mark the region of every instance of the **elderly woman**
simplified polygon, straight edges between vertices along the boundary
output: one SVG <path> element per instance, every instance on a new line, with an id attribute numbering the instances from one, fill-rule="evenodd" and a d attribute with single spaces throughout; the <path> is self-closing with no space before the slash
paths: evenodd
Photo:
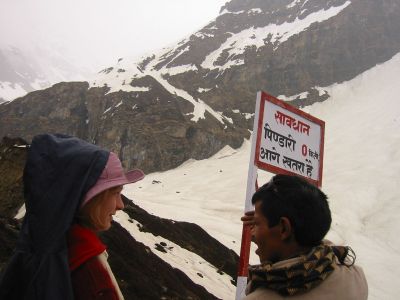
<path id="1" fill-rule="evenodd" d="M 124 208 L 120 193 L 124 184 L 136 182 L 144 177 L 142 170 L 134 170 L 124 174 L 120 161 L 116 155 L 77 138 L 61 135 L 45 135 L 34 136 L 28 155 L 24 171 L 24 189 L 26 213 L 15 253 L 0 280 L 0 299 L 124 299 L 108 264 L 106 248 L 97 236 L 97 232 L 110 229 L 112 218 L 116 211 Z"/>

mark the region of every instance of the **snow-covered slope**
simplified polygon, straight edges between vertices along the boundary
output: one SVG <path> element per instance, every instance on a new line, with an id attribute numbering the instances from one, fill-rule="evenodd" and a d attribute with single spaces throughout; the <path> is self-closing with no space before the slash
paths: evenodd
<path id="1" fill-rule="evenodd" d="M 396 0 L 379 1 L 369 0 L 320 0 L 316 1 L 302 0 L 254 0 L 250 1 L 232 0 L 224 5 L 218 17 L 210 21 L 207 25 L 175 44 L 136 60 L 129 58 L 120 59 L 117 64 L 104 70 L 92 81 L 91 86 L 102 86 L 106 85 L 110 88 L 109 93 L 139 91 L 141 96 L 150 97 L 152 84 L 160 85 L 172 95 L 176 95 L 193 106 L 191 121 L 196 122 L 207 117 L 216 119 L 223 124 L 247 128 L 250 123 L 244 118 L 244 114 L 252 113 L 252 96 L 259 89 L 268 89 L 272 94 L 279 95 L 286 94 L 286 100 L 295 101 L 295 105 L 302 106 L 324 101 L 330 95 L 320 87 L 347 81 L 376 65 L 388 60 L 395 54 L 400 52 L 400 38 L 398 34 L 400 10 Z"/>
<path id="2" fill-rule="evenodd" d="M 153 250 L 154 253 L 173 267 L 181 270 L 195 283 L 206 287 L 207 291 L 222 299 L 233 299 L 232 289 L 233 285 L 231 282 L 232 278 L 228 275 L 224 273 L 218 273 L 218 269 L 203 258 L 196 254 L 183 248 L 167 239 L 144 232 L 140 230 L 141 224 L 136 221 L 129 218 L 128 214 L 120 210 L 115 218 L 115 221 L 119 222 L 125 229 L 129 231 L 134 238 Z M 164 245 L 164 251 L 155 250 L 158 245 Z"/>
<path id="3" fill-rule="evenodd" d="M 89 80 L 91 72 L 87 69 L 73 63 L 61 50 L 32 44 L 15 46 L 15 45 L 4 44 L 0 42 L 0 100 L 10 101 L 22 96 L 31 91 L 47 88 L 53 84 L 63 81 Z"/>
<path id="4" fill-rule="evenodd" d="M 149 76 L 153 78 L 165 88 L 169 93 L 174 94 L 191 103 L 194 107 L 191 120 L 195 122 L 206 117 L 204 112 L 208 112 L 222 124 L 227 121 L 233 123 L 231 119 L 224 113 L 220 112 L 207 103 L 211 95 L 218 92 L 218 82 L 223 79 L 224 72 L 239 66 L 243 67 L 249 63 L 249 56 L 255 56 L 248 51 L 256 51 L 258 56 L 272 56 L 269 52 L 261 54 L 257 51 L 271 47 L 274 51 L 290 39 L 310 30 L 311 25 L 325 22 L 336 17 L 343 11 L 350 6 L 351 1 L 323 1 L 313 6 L 308 7 L 305 0 L 292 3 L 287 7 L 281 3 L 278 10 L 254 8 L 247 4 L 246 10 L 234 11 L 224 8 L 218 17 L 203 28 L 183 39 L 178 43 L 135 61 L 130 58 L 119 59 L 117 64 L 100 72 L 96 79 L 91 82 L 91 86 L 101 86 L 106 85 L 110 88 L 109 93 L 120 91 L 130 92 L 134 91 L 149 92 L 150 86 L 136 86 L 137 79 Z M 186 75 L 187 77 L 194 76 L 186 86 L 178 80 L 179 88 L 172 78 Z M 197 93 L 192 89 L 195 85 Z M 282 22 L 282 16 L 286 21 Z"/>
<path id="5" fill-rule="evenodd" d="M 375 300 L 390 299 L 398 299 L 400 288 L 397 283 L 400 276 L 400 241 L 397 237 L 400 221 L 398 217 L 400 210 L 400 192 L 397 188 L 400 184 L 400 103 L 397 98 L 400 93 L 397 77 L 400 72 L 400 55 L 396 55 L 389 61 L 372 69 L 345 83 L 324 88 L 329 91 L 330 99 L 322 103 L 318 103 L 306 108 L 308 112 L 326 121 L 326 130 L 323 183 L 323 190 L 328 194 L 333 215 L 332 228 L 327 237 L 336 243 L 350 245 L 357 253 L 357 263 L 364 268 L 369 285 L 370 293 L 369 299 Z M 245 142 L 240 150 L 225 148 L 210 159 L 199 161 L 189 161 L 176 169 L 161 173 L 150 174 L 139 184 L 127 186 L 124 193 L 148 211 L 160 216 L 197 223 L 227 246 L 238 251 L 240 246 L 241 226 L 239 219 L 243 212 L 246 180 L 249 156 L 249 142 Z M 272 175 L 260 172 L 260 184 Z M 215 285 L 208 283 L 203 284 L 210 291 L 218 285 L 216 276 Z M 233 299 L 234 286 L 231 286 L 232 292 L 223 299 Z M 258 262 L 254 254 L 250 257 L 252 262 Z M 191 260 L 183 255 L 182 260 Z"/>
<path id="6" fill-rule="evenodd" d="M 96 87 L 106 85 L 110 88 L 109 93 L 121 91 L 120 90 L 128 92 L 147 92 L 152 88 L 145 86 L 135 86 L 132 80 L 149 76 L 153 78 L 165 89 L 171 94 L 179 96 L 189 102 L 193 105 L 193 112 L 188 114 L 192 116 L 191 120 L 196 122 L 200 119 L 204 119 L 207 111 L 221 123 L 227 122 L 232 123 L 232 122 L 228 117 L 224 116 L 222 112 L 218 112 L 214 110 L 202 100 L 198 98 L 197 99 L 184 90 L 176 87 L 169 83 L 165 76 L 178 74 L 192 70 L 197 70 L 195 66 L 192 65 L 172 68 L 172 69 L 164 67 L 159 70 L 156 70 L 156 65 L 164 59 L 165 54 L 172 50 L 170 49 L 166 51 L 162 50 L 157 56 L 153 56 L 149 64 L 147 64 L 145 68 L 142 68 L 140 63 L 132 63 L 125 59 L 120 59 L 116 66 L 101 71 L 102 75 L 91 82 L 91 86 Z"/>

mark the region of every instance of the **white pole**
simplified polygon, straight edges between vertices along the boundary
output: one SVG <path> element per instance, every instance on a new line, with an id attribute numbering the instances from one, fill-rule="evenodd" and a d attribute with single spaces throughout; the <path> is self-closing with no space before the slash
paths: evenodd
<path id="1" fill-rule="evenodd" d="M 250 157 L 248 173 L 247 181 L 246 196 L 244 212 L 248 212 L 254 210 L 253 206 L 251 202 L 251 198 L 255 191 L 256 182 L 257 178 L 257 168 L 254 163 L 255 159 L 256 142 L 257 138 L 259 115 L 260 106 L 261 100 L 261 92 L 258 92 L 256 102 L 254 119 L 253 126 L 252 140 Z M 245 290 L 247 283 L 247 270 L 250 247 L 250 239 L 243 234 L 242 237 L 242 242 L 239 265 L 238 275 L 237 279 L 236 300 L 240 300 L 244 298 L 245 294 Z M 249 234 L 248 230 L 246 234 Z M 245 232 L 245 229 L 242 231 Z"/>

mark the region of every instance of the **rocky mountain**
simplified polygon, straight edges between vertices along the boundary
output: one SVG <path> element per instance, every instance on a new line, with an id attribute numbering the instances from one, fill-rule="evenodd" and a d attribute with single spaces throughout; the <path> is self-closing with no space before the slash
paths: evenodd
<path id="1" fill-rule="evenodd" d="M 124 198 L 125 207 L 124 212 L 127 222 L 137 229 L 141 234 L 132 235 L 127 225 L 123 227 L 115 221 L 110 230 L 101 234 L 101 238 L 107 246 L 110 257 L 110 264 L 118 280 L 119 285 L 126 299 L 216 299 L 221 298 L 213 294 L 186 274 L 184 270 L 172 266 L 162 254 L 173 253 L 180 248 L 185 249 L 188 253 L 192 253 L 196 260 L 190 261 L 190 257 L 178 256 L 183 261 L 190 262 L 190 267 L 194 269 L 196 264 L 208 264 L 214 279 L 218 276 L 228 284 L 233 285 L 236 272 L 236 267 L 238 260 L 237 254 L 228 249 L 195 224 L 164 219 L 149 214 L 128 199 Z M 4 138 L 0 144 L 1 155 L 0 160 L 0 233 L 0 273 L 6 266 L 15 248 L 22 220 L 14 219 L 23 203 L 22 178 L 23 168 L 26 157 L 26 142 L 20 139 L 12 139 Z M 200 279 L 206 278 L 209 274 L 197 271 L 195 276 Z M 147 236 L 151 236 L 154 241 L 150 244 L 145 242 Z M 18 218 L 24 215 L 20 213 Z"/>
<path id="2" fill-rule="evenodd" d="M 0 136 L 20 136 L 29 140 L 33 135 L 44 131 L 69 133 L 101 145 L 118 153 L 126 167 L 139 166 L 147 171 L 164 170 L 177 166 L 189 158 L 201 159 L 211 155 L 226 145 L 236 148 L 249 136 L 256 92 L 263 89 L 298 106 L 302 106 L 327 99 L 329 95 L 324 87 L 348 80 L 378 64 L 388 60 L 400 51 L 400 3 L 396 0 L 231 0 L 222 8 L 218 17 L 203 28 L 178 43 L 173 47 L 148 56 L 139 61 L 119 59 L 117 64 L 100 72 L 97 78 L 88 84 L 74 82 L 58 84 L 46 90 L 31 93 L 10 103 L 0 105 Z"/>
<path id="3" fill-rule="evenodd" d="M 182 98 L 165 90 L 156 80 L 149 76 L 142 79 L 145 84 L 151 86 L 151 92 L 144 97 L 137 97 L 138 93 L 116 92 L 107 94 L 108 87 L 90 88 L 87 82 L 59 83 L 46 90 L 33 92 L 24 97 L 11 102 L 0 105 L 1 124 L 0 135 L 21 136 L 29 140 L 35 134 L 42 132 L 62 132 L 74 135 L 103 146 L 117 153 L 126 167 L 140 166 L 147 172 L 158 170 L 165 170 L 178 165 L 190 158 L 200 159 L 211 155 L 227 143 L 237 148 L 249 133 L 243 128 L 236 129 L 231 123 L 225 124 L 210 116 L 194 123 L 185 113 L 190 113 L 192 106 Z"/>

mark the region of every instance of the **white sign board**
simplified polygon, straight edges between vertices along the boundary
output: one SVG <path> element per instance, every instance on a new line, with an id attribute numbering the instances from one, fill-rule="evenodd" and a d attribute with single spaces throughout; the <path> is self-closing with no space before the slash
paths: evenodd
<path id="1" fill-rule="evenodd" d="M 292 174 L 300 176 L 305 178 L 316 185 L 321 187 L 322 181 L 323 153 L 325 123 L 322 121 L 268 94 L 261 92 L 261 97 L 259 113 L 256 146 L 255 163 L 259 168 L 273 173 Z"/>

